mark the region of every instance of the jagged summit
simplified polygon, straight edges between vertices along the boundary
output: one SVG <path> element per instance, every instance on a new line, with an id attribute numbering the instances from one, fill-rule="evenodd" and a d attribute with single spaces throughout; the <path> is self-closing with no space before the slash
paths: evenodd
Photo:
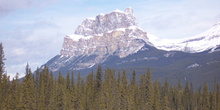
<path id="1" fill-rule="evenodd" d="M 120 28 L 125 28 L 131 26 L 137 26 L 136 18 L 134 17 L 133 10 L 132 8 L 127 8 L 126 7 L 125 12 L 118 10 L 114 10 L 114 11 L 107 14 L 100 14 L 98 15 L 94 18 L 88 18 L 83 21 L 82 24 L 77 27 L 74 34 L 78 35 L 82 35 L 86 37 L 88 36 L 92 36 L 96 34 L 99 34 L 104 33 L 108 31 L 113 30 Z"/>
<path id="2" fill-rule="evenodd" d="M 129 14 L 133 16 L 134 16 L 133 11 L 134 10 L 130 7 L 129 7 L 125 9 L 125 13 Z"/>
<path id="3" fill-rule="evenodd" d="M 61 51 L 61 55 L 68 56 L 78 56 L 84 54 L 90 55 L 93 54 L 97 54 L 101 55 L 106 54 L 113 54 L 117 50 L 118 54 L 120 57 L 124 57 L 137 51 L 144 45 L 135 43 L 136 39 L 141 39 L 147 43 L 150 44 L 147 37 L 145 32 L 139 28 L 133 13 L 133 9 L 131 8 L 126 8 L 124 12 L 119 10 L 115 10 L 112 12 L 105 14 L 100 14 L 93 19 L 92 18 L 86 19 L 78 26 L 75 32 L 75 34 L 71 35 L 67 35 L 64 39 L 63 47 Z M 135 46 L 131 48 L 130 49 L 131 46 Z"/>
<path id="4" fill-rule="evenodd" d="M 87 57 L 91 58 L 89 60 L 83 63 L 79 63 L 71 64 L 77 70 L 84 68 L 89 68 L 96 64 L 104 62 L 109 57 L 114 55 L 119 57 L 123 58 L 129 55 L 137 52 L 143 47 L 147 44 L 148 45 L 153 46 L 148 40 L 147 33 L 138 27 L 138 24 L 134 15 L 132 8 L 126 8 L 125 11 L 115 10 L 109 13 L 105 14 L 100 14 L 93 18 L 88 18 L 83 21 L 76 29 L 74 34 L 65 36 L 64 39 L 63 47 L 60 52 L 60 60 L 52 64 L 51 69 L 53 67 L 56 71 L 62 65 L 69 65 L 65 63 L 67 63 L 82 57 Z"/>

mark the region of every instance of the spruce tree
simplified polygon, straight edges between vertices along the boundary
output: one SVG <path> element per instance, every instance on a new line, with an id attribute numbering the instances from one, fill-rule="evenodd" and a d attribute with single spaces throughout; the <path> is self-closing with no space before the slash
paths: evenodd
<path id="1" fill-rule="evenodd" d="M 93 82 L 94 84 L 93 79 L 93 73 L 91 73 L 87 76 L 86 85 L 86 92 L 85 90 L 86 97 L 85 95 L 86 99 L 86 105 L 85 109 L 93 108 L 94 95 L 93 91 L 94 93 L 93 86 L 94 86 Z"/>
<path id="2" fill-rule="evenodd" d="M 208 84 L 207 86 L 206 82 L 204 82 L 203 92 L 202 97 L 203 95 L 203 99 L 202 102 L 203 100 L 202 104 L 203 102 L 202 106 L 203 104 L 203 109 L 205 110 L 209 110 L 210 108 L 210 99 L 209 95 Z"/>
<path id="3" fill-rule="evenodd" d="M 190 110 L 190 94 L 188 82 L 187 82 L 185 87 L 183 91 L 183 96 L 182 97 L 183 103 L 183 107 L 188 110 L 189 108 Z"/>
<path id="4" fill-rule="evenodd" d="M 71 76 L 71 83 L 70 88 L 71 86 L 70 93 L 70 100 L 71 98 L 70 103 L 70 108 L 73 109 L 75 105 L 75 100 L 76 100 L 75 96 L 76 98 L 75 94 L 75 90 L 76 92 L 75 87 L 75 83 L 74 76 L 74 72 L 72 69 Z"/>
<path id="5" fill-rule="evenodd" d="M 156 79 L 153 85 L 154 90 L 153 97 L 153 108 L 152 106 L 153 110 L 160 110 L 161 109 L 160 100 L 160 94 L 158 82 Z"/>
<path id="6" fill-rule="evenodd" d="M 135 71 L 133 71 L 132 76 L 131 82 L 129 88 L 129 97 L 130 101 L 129 99 L 129 105 L 130 107 L 128 108 L 135 110 L 137 110 L 137 96 L 138 92 L 137 94 L 137 90 L 136 86 L 137 88 L 136 81 L 136 75 Z"/>
<path id="7" fill-rule="evenodd" d="M 4 92 L 3 87 L 3 83 L 2 85 L 3 81 L 3 75 L 5 71 L 4 68 L 5 70 L 5 65 L 4 67 L 5 63 L 4 65 L 4 60 L 6 60 L 4 56 L 4 52 L 2 43 L 0 43 L 0 110 L 2 108 L 4 97 L 3 99 L 4 95 L 3 90 Z"/>
<path id="8" fill-rule="evenodd" d="M 36 109 L 37 107 L 37 101 L 36 103 L 37 99 L 36 101 L 37 95 L 37 90 L 35 86 L 34 77 L 33 78 L 32 73 L 30 69 L 28 63 L 26 67 L 26 71 L 25 75 L 26 74 L 23 80 L 22 81 L 22 86 L 21 90 L 22 94 L 21 92 L 22 96 L 21 95 L 22 99 L 22 103 L 21 101 L 22 104 L 21 109 Z"/>
<path id="9" fill-rule="evenodd" d="M 79 72 L 78 75 L 76 85 L 76 89 L 75 98 L 74 109 L 76 110 L 80 109 L 80 102 L 81 94 L 81 90 L 80 92 L 81 88 L 80 90 L 81 76 Z"/>
<path id="10" fill-rule="evenodd" d="M 10 106 L 9 102 L 10 103 L 11 96 L 10 92 L 11 84 L 8 76 L 6 75 L 8 74 L 3 74 L 2 81 L 2 92 L 1 90 L 2 94 L 2 96 L 3 100 L 2 98 L 3 102 L 1 104 L 1 109 L 8 109 Z"/>
<path id="11" fill-rule="evenodd" d="M 61 110 L 65 110 L 67 105 L 66 94 L 65 95 L 66 91 L 66 88 L 65 79 L 61 73 L 62 72 L 59 72 L 58 81 L 58 87 L 56 95 L 57 93 L 57 104 L 56 105 L 57 109 Z"/>
<path id="12" fill-rule="evenodd" d="M 163 102 L 163 110 L 170 110 L 168 97 L 166 95 Z"/>
<path id="13" fill-rule="evenodd" d="M 6 61 L 4 54 L 3 46 L 1 42 L 0 45 L 0 82 L 2 82 L 2 75 L 4 74 L 5 70 L 4 71 L 5 67 L 4 64 L 5 66 L 4 61 L 5 59 Z"/>
<path id="14" fill-rule="evenodd" d="M 219 83 L 217 83 L 216 88 L 216 98 L 217 110 L 220 110 L 220 90 Z"/>
<path id="15" fill-rule="evenodd" d="M 100 96 L 102 81 L 102 72 L 101 65 L 98 65 L 97 70 L 95 81 L 94 89 L 94 93 L 95 107 L 96 105 L 95 109 L 100 109 L 100 103 L 101 99 L 100 101 Z"/>
<path id="16" fill-rule="evenodd" d="M 127 95 L 128 91 L 128 87 L 127 89 L 128 84 L 127 77 L 127 72 L 126 74 L 125 70 L 123 70 L 122 75 L 122 79 L 121 80 L 122 84 L 121 91 L 121 109 L 128 109 L 128 93 Z"/>
<path id="17" fill-rule="evenodd" d="M 146 108 L 149 110 L 151 110 L 153 105 L 153 92 L 151 78 L 151 74 L 150 69 L 148 69 L 146 79 L 147 83 L 146 81 Z"/>

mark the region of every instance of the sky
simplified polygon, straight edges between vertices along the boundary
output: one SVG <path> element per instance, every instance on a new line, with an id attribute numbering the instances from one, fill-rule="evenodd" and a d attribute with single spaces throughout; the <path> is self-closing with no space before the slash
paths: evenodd
<path id="1" fill-rule="evenodd" d="M 78 25 L 86 18 L 90 17 L 94 17 L 101 13 L 108 13 L 116 9 L 124 11 L 126 7 L 132 7 L 139 26 L 142 29 L 162 39 L 178 39 L 195 35 L 200 33 L 210 28 L 216 23 L 220 22 L 220 0 L 125 0 L 54 0 L 0 0 L 0 42 L 4 45 L 5 63 L 5 69 L 11 80 L 18 72 L 20 77 L 24 76 L 25 71 L 25 67 L 28 63 L 32 70 L 32 71 L 44 64 L 49 60 L 59 54 L 62 47 L 63 39 L 65 35 L 73 34 Z"/>

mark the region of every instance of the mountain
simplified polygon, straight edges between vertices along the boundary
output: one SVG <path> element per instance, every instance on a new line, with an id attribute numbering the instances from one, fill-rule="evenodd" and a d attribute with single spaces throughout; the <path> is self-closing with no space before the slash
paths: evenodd
<path id="1" fill-rule="evenodd" d="M 65 36 L 63 46 L 61 50 L 60 55 L 56 56 L 57 60 L 53 62 L 49 63 L 49 66 L 52 71 L 58 71 L 60 68 L 68 66 L 70 67 L 69 69 L 79 70 L 92 67 L 96 64 L 103 63 L 110 56 L 115 55 L 121 58 L 125 57 L 131 54 L 135 53 L 143 47 L 146 43 L 153 46 L 148 40 L 147 34 L 143 30 L 139 28 L 131 8 L 126 8 L 124 12 L 117 10 L 107 14 L 101 14 L 93 18 L 88 18 L 83 21 L 81 25 L 78 26 L 74 34 Z"/>
<path id="2" fill-rule="evenodd" d="M 149 35 L 152 37 L 149 37 L 149 41 L 153 43 L 155 47 L 156 47 L 159 49 L 170 51 L 172 50 L 179 51 L 194 53 L 202 52 L 211 49 L 211 51 L 209 52 L 220 51 L 215 49 L 220 46 L 220 22 L 216 24 L 213 27 L 202 33 L 194 36 L 182 39 L 160 39 L 152 35 Z"/>
<path id="3" fill-rule="evenodd" d="M 214 76 L 215 78 L 220 79 L 219 69 L 220 63 L 219 28 L 219 24 L 215 25 L 214 27 L 203 33 L 189 38 L 178 40 L 161 40 L 141 29 L 136 21 L 132 8 L 126 8 L 125 11 L 115 10 L 112 12 L 105 14 L 100 14 L 93 18 L 87 18 L 77 27 L 74 34 L 65 36 L 62 48 L 59 55 L 57 55 L 46 63 L 46 64 L 56 77 L 59 70 L 65 75 L 69 71 L 74 70 L 76 73 L 81 72 L 84 77 L 93 70 L 96 70 L 97 65 L 101 64 L 102 68 L 115 68 L 116 71 L 126 70 L 129 76 L 135 70 L 138 78 L 140 74 L 145 74 L 148 68 L 151 68 L 153 79 L 157 79 L 162 81 L 167 77 L 170 82 L 174 84 L 178 81 L 178 77 L 184 82 L 193 82 L 197 88 L 204 81 L 211 85 L 212 85 Z"/>

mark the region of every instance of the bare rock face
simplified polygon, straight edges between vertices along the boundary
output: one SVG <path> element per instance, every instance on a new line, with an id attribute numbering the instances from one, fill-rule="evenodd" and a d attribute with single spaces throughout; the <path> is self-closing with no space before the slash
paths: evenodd
<path id="1" fill-rule="evenodd" d="M 146 44 L 152 45 L 148 40 L 147 33 L 143 31 L 143 30 L 139 28 L 133 13 L 133 9 L 131 8 L 127 8 L 126 7 L 125 12 L 118 10 L 116 10 L 110 13 L 106 14 L 101 14 L 95 17 L 95 18 L 86 19 L 81 23 L 83 24 L 79 25 L 75 31 L 75 34 L 71 35 L 67 35 L 64 39 L 63 48 L 62 48 L 60 53 L 62 57 L 66 57 L 68 61 L 64 61 L 67 62 L 72 62 L 69 60 L 82 56 L 97 56 L 93 59 L 85 62 L 76 63 L 74 69 L 77 70 L 91 67 L 95 64 L 101 63 L 105 61 L 109 56 L 114 55 L 118 56 L 121 58 L 125 57 L 138 51 Z M 63 65 L 60 60 L 60 62 L 56 62 L 55 66 L 53 67 L 59 67 L 58 64 Z"/>
<path id="2" fill-rule="evenodd" d="M 90 18 L 83 21 L 81 25 L 78 26 L 75 32 L 75 34 L 86 36 L 90 36 L 91 35 L 104 33 L 110 30 L 114 30 L 120 28 L 125 28 L 131 26 L 137 26 L 136 18 L 135 18 L 133 13 L 133 9 L 129 8 L 128 8 L 124 11 L 126 12 L 119 11 L 121 10 L 116 10 L 110 13 L 106 14 L 101 14 L 97 16 L 94 18 Z"/>

